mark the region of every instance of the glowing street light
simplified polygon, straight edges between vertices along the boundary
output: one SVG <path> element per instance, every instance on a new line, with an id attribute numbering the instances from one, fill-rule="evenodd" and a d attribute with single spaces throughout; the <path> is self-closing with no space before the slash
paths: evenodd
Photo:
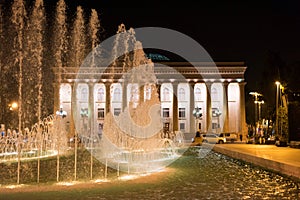
<path id="1" fill-rule="evenodd" d="M 263 95 L 257 92 L 250 92 L 249 94 L 255 97 L 254 102 L 255 104 L 255 124 L 257 120 L 257 112 L 256 103 L 255 102 L 258 101 L 258 96 L 262 96 Z"/>
<path id="2" fill-rule="evenodd" d="M 62 116 L 60 117 L 65 118 L 67 116 L 67 112 L 63 110 L 63 108 L 64 107 L 60 106 L 60 111 L 59 109 L 56 113 L 57 116 Z"/>
<path id="3" fill-rule="evenodd" d="M 11 116 L 15 117 L 16 112 L 14 111 L 17 111 L 19 107 L 18 103 L 14 101 L 9 104 L 8 103 L 8 108 L 11 112 L 11 114 L 10 112 Z M 16 123 L 15 119 L 14 121 L 13 119 L 10 125 L 11 126 L 15 127 L 16 125 L 19 129 L 17 130 L 20 130 L 20 124 L 17 124 Z M 20 123 L 20 121 L 18 122 Z"/>
<path id="4" fill-rule="evenodd" d="M 255 97 L 255 101 L 259 100 L 258 99 L 258 96 L 262 96 L 263 95 L 257 92 L 250 92 L 249 94 Z"/>
<path id="5" fill-rule="evenodd" d="M 261 104 L 265 104 L 264 103 L 263 99 L 262 101 L 254 101 L 255 104 L 258 104 L 258 119 L 260 122 L 261 118 Z"/>
<path id="6" fill-rule="evenodd" d="M 14 102 L 12 102 L 12 103 L 7 106 L 9 106 L 9 110 L 11 110 L 12 111 L 17 109 L 18 107 L 18 103 Z"/>
<path id="7" fill-rule="evenodd" d="M 197 118 L 201 118 L 202 117 L 202 113 L 201 108 L 197 107 L 193 110 L 193 116 Z"/>

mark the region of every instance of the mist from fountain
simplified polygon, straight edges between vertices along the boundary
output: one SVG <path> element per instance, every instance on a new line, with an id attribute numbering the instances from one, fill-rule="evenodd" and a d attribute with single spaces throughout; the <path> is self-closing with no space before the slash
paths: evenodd
<path id="1" fill-rule="evenodd" d="M 135 34 L 133 29 L 126 30 L 124 25 L 121 24 L 115 38 L 112 54 L 113 61 L 112 66 L 112 71 L 121 62 L 117 59 L 118 51 L 124 52 L 122 63 L 123 77 L 118 81 L 122 84 L 122 88 L 126 90 L 129 85 L 131 91 L 137 90 L 139 92 L 132 93 L 128 104 L 118 116 L 114 116 L 112 112 L 107 113 L 104 120 L 104 126 L 101 144 L 97 147 L 102 150 L 93 153 L 96 158 L 112 168 L 129 173 L 145 173 L 160 170 L 172 162 L 180 156 L 179 147 L 177 141 L 183 141 L 184 139 L 181 133 L 172 133 L 166 134 L 163 129 L 163 124 L 161 116 L 160 103 L 156 86 L 157 80 L 154 71 L 154 65 L 152 61 L 145 56 L 141 43 L 135 39 Z M 132 55 L 126 51 L 133 48 Z M 144 98 L 144 89 L 147 89 L 147 94 Z"/>
<path id="2" fill-rule="evenodd" d="M 57 83 L 59 85 L 61 84 L 62 80 L 63 61 L 66 53 L 67 40 L 67 36 L 66 9 L 66 5 L 64 1 L 65 0 L 59 0 L 57 3 L 56 7 L 54 29 L 56 33 L 55 35 L 54 33 L 54 39 L 53 44 L 55 51 L 53 52 L 55 61 L 54 64 L 58 68 Z"/>
<path id="3" fill-rule="evenodd" d="M 13 123 L 9 123 L 7 130 L 1 130 L 0 143 L 0 162 L 3 168 L 10 171 L 10 178 L 2 177 L 0 184 L 8 182 L 16 175 L 17 183 L 23 182 L 28 179 L 23 177 L 30 171 L 31 176 L 36 176 L 39 183 L 40 175 L 40 167 L 45 163 L 52 162 L 54 157 L 56 172 L 56 181 L 61 181 L 60 176 L 62 165 L 66 156 L 72 155 L 74 147 L 78 145 L 71 142 L 66 131 L 67 127 L 67 120 L 58 115 L 51 115 L 42 120 L 42 116 L 45 112 L 42 108 L 42 101 L 47 101 L 43 92 L 51 91 L 52 85 L 46 85 L 47 81 L 52 79 L 47 73 L 50 71 L 46 66 L 50 60 L 58 67 L 57 80 L 58 86 L 62 83 L 64 67 L 69 65 L 79 68 L 80 64 L 86 55 L 86 45 L 90 49 L 94 48 L 99 42 L 99 33 L 100 23 L 96 10 L 92 9 L 89 23 L 85 25 L 84 13 L 82 7 L 78 6 L 76 12 L 76 17 L 71 26 L 68 25 L 65 0 L 59 0 L 56 5 L 55 19 L 53 25 L 53 30 L 46 26 L 46 18 L 43 0 L 36 0 L 29 5 L 22 0 L 14 0 L 13 4 L 7 5 L 11 10 L 10 20 L 4 24 L 9 27 L 4 34 L 1 30 L 1 38 L 12 36 L 13 41 L 6 44 L 13 60 L 5 69 L 2 74 L 6 74 L 8 70 L 13 71 L 16 76 L 16 80 L 14 86 L 18 86 L 18 105 L 17 128 L 13 127 Z M 95 58 L 100 52 L 93 51 L 93 56 L 89 63 L 90 66 L 96 67 Z M 74 166 L 75 181 L 76 180 L 77 160 L 77 149 L 76 147 L 74 163 L 67 166 Z M 44 41 L 48 37 L 53 38 L 53 42 L 49 45 Z M 91 154 L 90 159 L 93 168 L 93 158 Z M 45 50 L 51 50 L 51 54 L 45 53 Z M 46 157 L 50 157 L 47 161 L 41 159 Z M 36 123 L 30 128 L 24 128 L 31 126 L 35 121 Z M 24 166 L 29 168 L 24 172 Z M 27 15 L 26 8 L 30 8 Z M 5 78 L 4 82 L 11 81 Z M 0 49 L 1 53 L 7 53 Z M 1 22 L 3 17 L 1 11 Z M 91 179 L 93 173 L 91 169 Z"/>
<path id="4" fill-rule="evenodd" d="M 43 74 L 42 69 L 43 61 L 42 63 L 44 49 L 43 40 L 44 40 L 45 20 L 45 12 L 43 0 L 36 0 L 31 14 L 29 18 L 29 23 L 27 33 L 30 36 L 27 38 L 35 38 L 30 40 L 26 46 L 28 48 L 27 52 L 30 56 L 30 58 L 26 64 L 31 66 L 31 70 L 26 69 L 31 72 L 32 79 L 36 77 L 36 83 L 34 80 L 33 83 L 37 85 L 37 90 L 31 89 L 33 95 L 36 95 L 36 99 L 37 111 L 36 116 L 38 121 L 42 119 L 42 88 L 43 82 L 42 84 Z M 27 110 L 23 111 L 26 113 L 30 113 L 31 108 L 27 105 Z M 30 85 L 32 88 L 36 88 L 30 83 L 25 83 Z M 27 94 L 24 99 L 26 103 L 26 97 L 32 95 Z M 32 80 L 29 81 L 32 82 Z"/>
<path id="5" fill-rule="evenodd" d="M 23 45 L 23 36 L 25 29 L 25 19 L 27 15 L 27 14 L 23 0 L 15 0 L 13 4 L 11 9 L 13 14 L 11 18 L 12 23 L 17 35 L 14 39 L 14 51 L 13 51 L 16 58 L 17 67 L 18 67 L 17 71 L 19 71 L 18 78 L 18 102 L 19 106 L 18 111 L 18 129 L 21 130 L 23 109 L 22 101 L 23 99 L 23 65 L 24 65 L 23 60 L 24 56 Z"/>

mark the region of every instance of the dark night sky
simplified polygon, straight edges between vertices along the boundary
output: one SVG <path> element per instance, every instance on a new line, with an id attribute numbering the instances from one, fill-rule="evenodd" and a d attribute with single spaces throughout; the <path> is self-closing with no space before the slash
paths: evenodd
<path id="1" fill-rule="evenodd" d="M 136 28 L 145 27 L 161 27 L 176 30 L 191 37 L 206 49 L 214 61 L 245 61 L 248 67 L 246 75 L 247 87 L 258 87 L 255 83 L 255 78 L 261 74 L 265 64 L 268 51 L 279 52 L 283 60 L 289 62 L 300 61 L 300 1 L 283 1 L 279 0 L 271 1 L 250 1 L 247 3 L 243 1 L 199 1 L 198 5 L 193 1 L 142 1 L 138 3 L 128 1 L 121 3 L 116 3 L 116 1 L 102 0 L 65 0 L 70 10 L 75 8 L 78 5 L 82 5 L 88 14 L 90 8 L 94 8 L 98 11 L 103 29 L 104 29 L 103 37 L 107 37 L 113 35 L 116 31 L 119 24 L 124 23 L 128 29 L 130 27 Z"/>

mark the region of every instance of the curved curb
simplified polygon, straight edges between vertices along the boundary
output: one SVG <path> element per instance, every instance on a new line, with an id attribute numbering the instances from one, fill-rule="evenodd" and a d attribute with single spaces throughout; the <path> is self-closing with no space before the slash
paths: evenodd
<path id="1" fill-rule="evenodd" d="M 247 153 L 235 150 L 236 149 L 229 149 L 221 145 L 215 145 L 213 148 L 214 151 L 225 155 L 230 157 L 254 164 L 267 169 L 276 171 L 277 173 L 293 177 L 300 180 L 300 166 L 298 166 L 273 160 L 260 157 Z"/>

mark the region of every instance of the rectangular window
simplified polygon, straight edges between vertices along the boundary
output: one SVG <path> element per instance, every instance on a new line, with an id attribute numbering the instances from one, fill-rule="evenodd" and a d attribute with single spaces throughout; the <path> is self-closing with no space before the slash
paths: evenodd
<path id="1" fill-rule="evenodd" d="M 179 118 L 180 119 L 184 119 L 186 117 L 185 114 L 185 108 L 179 108 L 179 116 L 178 114 Z"/>
<path id="2" fill-rule="evenodd" d="M 98 115 L 98 119 L 104 119 L 104 117 L 105 113 L 104 108 L 98 108 L 97 115 Z"/>
<path id="3" fill-rule="evenodd" d="M 169 108 L 163 108 L 163 117 L 165 118 L 169 118 L 170 114 Z"/>
<path id="4" fill-rule="evenodd" d="M 179 126 L 180 126 L 180 130 L 185 130 L 185 123 L 180 123 Z"/>
<path id="5" fill-rule="evenodd" d="M 119 115 L 121 112 L 121 108 L 114 108 L 114 116 L 119 116 Z"/>

